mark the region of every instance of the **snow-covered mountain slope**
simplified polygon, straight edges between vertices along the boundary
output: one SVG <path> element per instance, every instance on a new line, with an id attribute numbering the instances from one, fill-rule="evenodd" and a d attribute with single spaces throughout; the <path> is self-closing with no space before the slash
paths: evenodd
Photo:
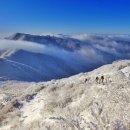
<path id="1" fill-rule="evenodd" d="M 1 80 L 10 80 L 29 81 L 36 81 L 49 80 L 57 78 L 67 77 L 70 75 L 78 73 L 81 71 L 84 71 L 91 68 L 95 68 L 90 66 L 87 67 L 89 68 L 85 67 L 85 61 L 80 62 L 81 59 L 74 59 L 71 57 L 71 53 L 70 56 L 71 58 L 64 59 L 64 57 L 62 58 L 56 57 L 51 55 L 51 56 L 46 54 L 34 53 L 22 50 L 6 50 L 1 54 L 0 63 L 0 76 L 3 77 Z M 68 53 L 67 55 L 69 56 Z M 73 62 L 75 63 L 72 63 Z"/>
<path id="2" fill-rule="evenodd" d="M 49 36 L 25 34 L 21 33 L 17 33 L 5 39 L 0 39 L 0 80 L 7 80 L 30 81 L 45 81 L 53 79 L 57 79 L 70 76 L 78 73 L 92 70 L 100 66 L 105 64 L 110 63 L 115 60 L 122 59 L 130 59 L 130 37 L 128 36 L 103 35 L 82 35 L 82 37 L 78 35 L 72 36 L 58 34 L 60 35 Z"/>
<path id="3" fill-rule="evenodd" d="M 130 60 L 123 60 L 121 61 L 117 61 L 112 64 L 106 65 L 87 73 L 81 73 L 77 75 L 71 77 L 58 80 L 53 80 L 46 82 L 35 83 L 23 82 L 6 81 L 1 83 L 0 92 L 0 100 L 5 105 L 1 107 L 0 112 L 0 130 L 20 130 L 22 129 L 27 130 L 31 129 L 32 130 L 85 130 L 129 130 L 130 118 L 130 71 Z M 98 75 L 99 79 L 103 74 L 104 78 L 103 84 L 100 80 L 100 83 L 95 80 Z M 16 107 L 16 98 L 18 102 Z M 85 78 L 87 80 L 85 83 Z M 28 96 L 32 98 L 29 99 Z M 33 97 L 30 95 L 34 95 Z"/>
<path id="4" fill-rule="evenodd" d="M 64 71 L 63 73 L 62 67 L 63 61 L 59 60 L 54 57 L 52 57 L 45 55 L 41 54 L 37 54 L 29 52 L 22 50 L 17 50 L 19 51 L 14 51 L 16 52 L 10 55 L 10 56 L 5 58 L 1 58 L 0 63 L 0 65 L 2 69 L 0 69 L 0 74 L 7 77 L 8 78 L 10 78 L 14 80 L 33 81 L 48 80 L 56 77 L 57 76 L 61 76 L 61 77 L 66 75 L 68 74 Z M 58 73 L 53 73 L 55 71 Z M 69 66 L 68 69 L 69 71 Z M 7 51 L 9 51 L 8 49 Z M 57 65 L 57 69 L 56 67 Z"/>

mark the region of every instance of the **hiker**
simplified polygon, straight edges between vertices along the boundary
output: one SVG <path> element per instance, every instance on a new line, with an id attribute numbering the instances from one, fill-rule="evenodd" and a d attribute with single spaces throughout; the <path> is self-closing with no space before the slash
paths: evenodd
<path id="1" fill-rule="evenodd" d="M 96 78 L 96 82 L 98 83 L 99 79 L 98 75 Z"/>
<path id="2" fill-rule="evenodd" d="M 89 80 L 86 78 L 85 81 L 85 83 Z"/>
<path id="3" fill-rule="evenodd" d="M 104 76 L 102 74 L 101 79 L 102 84 L 104 81 Z"/>

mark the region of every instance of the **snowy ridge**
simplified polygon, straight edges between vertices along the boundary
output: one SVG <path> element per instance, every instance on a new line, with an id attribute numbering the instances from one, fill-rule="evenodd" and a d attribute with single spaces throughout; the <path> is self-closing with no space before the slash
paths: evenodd
<path id="1" fill-rule="evenodd" d="M 17 51 L 13 49 L 8 49 L 4 51 L 3 52 L 0 56 L 0 58 L 3 58 L 8 57 L 15 53 Z"/>
<path id="2" fill-rule="evenodd" d="M 0 89 L 1 92 L 0 97 L 1 101 L 8 97 L 12 100 L 5 103 L 6 105 L 0 109 L 0 120 L 1 118 L 0 129 L 3 130 L 18 130 L 22 129 L 29 130 L 29 129 L 36 130 L 55 130 L 59 129 L 64 130 L 129 130 L 130 116 L 130 93 L 130 60 L 123 60 L 121 61 L 117 61 L 112 64 L 106 65 L 87 73 L 82 73 L 71 77 L 58 80 L 52 80 L 48 82 L 32 83 L 8 81 L 2 83 Z M 104 75 L 104 79 L 103 83 L 94 81 L 97 75 L 100 79 L 100 76 Z M 22 103 L 20 110 L 19 108 L 12 106 L 16 98 L 21 105 Z M 27 95 L 36 95 L 32 98 L 28 102 Z M 86 77 L 87 79 L 86 83 L 85 81 Z M 14 97 L 11 99 L 11 95 Z"/>
<path id="3" fill-rule="evenodd" d="M 45 72 L 47 71 L 45 69 L 47 68 L 46 64 L 42 64 L 45 62 L 39 61 L 41 60 L 40 57 L 47 57 L 45 58 L 49 61 L 50 59 L 52 63 L 53 61 L 53 65 L 57 64 L 56 62 L 56 59 L 52 59 L 48 57 L 50 56 L 38 55 L 32 54 L 28 52 L 25 52 L 21 50 L 22 51 L 16 51 L 18 52 L 14 53 L 12 57 L 1 58 L 0 61 L 0 66 L 4 69 L 0 69 L 0 73 L 9 80 L 10 78 L 16 80 L 34 81 L 45 80 L 51 79 L 54 75 L 55 76 L 55 73 L 53 74 L 51 71 L 49 75 L 49 71 Z M 57 75 L 59 75 L 63 73 L 65 72 L 60 72 L 60 68 L 58 69 L 57 67 Z M 30 59 L 29 61 L 25 59 L 26 55 L 30 54 Z M 18 58 L 18 62 L 17 60 L 17 56 L 19 59 L 19 54 L 21 58 L 21 63 Z M 7 52 L 9 51 L 6 51 L 3 56 L 7 56 Z M 34 59 L 36 59 L 37 62 L 35 63 L 33 63 Z M 44 72 L 44 74 L 43 75 L 40 71 Z M 36 63 L 39 62 L 41 63 L 41 64 Z M 54 67 L 51 69 L 55 69 Z M 51 72 L 52 74 L 52 76 L 51 77 Z M 38 62 L 37 60 L 38 59 L 39 59 Z M 59 63 L 57 63 L 60 64 L 60 60 Z M 11 54 L 13 53 L 8 53 Z M 32 58 L 32 62 L 31 60 Z M 38 66 L 36 65 L 38 64 Z M 46 76 L 45 74 L 46 72 Z M 49 68 L 49 65 L 48 66 Z M 51 65 L 50 66 L 51 68 Z"/>

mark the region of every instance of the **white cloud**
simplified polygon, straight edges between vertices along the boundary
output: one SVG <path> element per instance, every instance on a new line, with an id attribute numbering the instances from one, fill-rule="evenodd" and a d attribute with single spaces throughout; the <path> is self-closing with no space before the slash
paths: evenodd
<path id="1" fill-rule="evenodd" d="M 22 49 L 28 51 L 34 52 L 37 53 L 43 53 L 44 49 L 45 51 L 45 47 L 46 46 L 42 45 L 36 43 L 23 41 L 18 41 L 10 40 L 0 39 L 0 50 L 13 49 Z"/>
<path id="2" fill-rule="evenodd" d="M 85 65 L 89 63 L 97 64 L 100 63 L 107 63 L 108 60 L 109 62 L 112 60 L 111 57 L 109 57 L 109 54 L 119 58 L 126 57 L 126 58 L 130 57 L 129 53 L 130 48 L 130 44 L 120 43 L 118 43 L 116 42 L 117 38 L 109 37 L 111 38 L 104 36 L 99 36 L 102 37 L 102 41 L 101 39 L 97 39 L 97 41 L 94 37 L 87 35 L 83 35 L 84 38 L 85 37 L 87 37 L 87 39 L 86 43 L 82 44 L 81 48 L 72 52 L 53 46 L 47 46 L 43 44 L 39 44 L 34 42 L 21 41 L 17 40 L 18 41 L 10 40 L 0 39 L 0 50 L 11 49 L 15 49 L 19 50 L 20 49 L 36 53 L 40 53 L 45 54 L 62 59 L 64 62 L 69 63 L 73 65 L 78 64 L 83 64 Z M 123 38 L 120 40 L 124 40 Z M 82 35 L 79 36 L 81 36 L 82 37 Z M 107 53 L 108 55 L 106 55 Z M 129 43 L 129 40 L 128 41 Z"/>

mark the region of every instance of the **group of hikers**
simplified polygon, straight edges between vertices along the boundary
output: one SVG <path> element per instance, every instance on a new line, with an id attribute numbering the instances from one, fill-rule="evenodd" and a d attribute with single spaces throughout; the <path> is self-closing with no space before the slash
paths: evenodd
<path id="1" fill-rule="evenodd" d="M 104 83 L 104 76 L 102 75 L 99 79 L 98 75 L 96 78 L 96 82 L 100 84 L 100 83 Z"/>
<path id="2" fill-rule="evenodd" d="M 99 77 L 98 75 L 95 80 L 96 80 L 96 82 L 100 84 L 100 83 L 104 83 L 105 79 L 103 75 Z M 86 78 L 85 81 L 86 82 L 89 80 Z"/>

